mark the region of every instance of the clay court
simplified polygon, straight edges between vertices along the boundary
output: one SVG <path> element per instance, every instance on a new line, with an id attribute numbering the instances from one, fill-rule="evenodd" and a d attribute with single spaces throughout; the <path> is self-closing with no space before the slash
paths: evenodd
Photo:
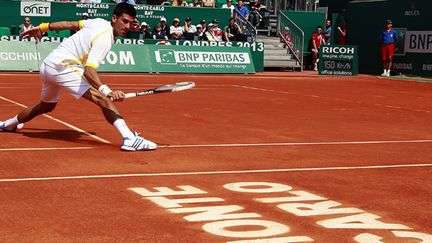
<path id="1" fill-rule="evenodd" d="M 115 129 L 106 122 L 98 108 L 85 100 L 76 100 L 64 92 L 55 111 L 30 122 L 19 133 L 0 133 L 0 242 L 314 242 L 432 242 L 432 211 L 430 206 L 432 195 L 432 84 L 364 75 L 353 77 L 326 77 L 307 72 L 266 72 L 254 75 L 151 75 L 101 74 L 102 79 L 114 89 L 132 92 L 180 81 L 195 81 L 195 89 L 182 92 L 137 97 L 120 103 L 119 107 L 130 127 L 160 146 L 155 152 L 120 152 L 121 139 Z M 0 73 L 0 119 L 5 119 L 19 112 L 23 107 L 38 102 L 40 91 L 39 74 Z"/>

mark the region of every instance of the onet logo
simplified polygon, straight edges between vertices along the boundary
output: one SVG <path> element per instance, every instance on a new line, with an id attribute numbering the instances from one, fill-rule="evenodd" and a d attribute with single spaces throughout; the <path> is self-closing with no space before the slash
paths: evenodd
<path id="1" fill-rule="evenodd" d="M 24 16 L 51 16 L 51 3 L 49 2 L 21 2 L 21 15 Z"/>

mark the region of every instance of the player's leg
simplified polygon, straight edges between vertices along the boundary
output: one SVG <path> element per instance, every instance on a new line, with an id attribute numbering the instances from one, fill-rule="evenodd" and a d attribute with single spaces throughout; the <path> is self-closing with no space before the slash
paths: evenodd
<path id="1" fill-rule="evenodd" d="M 103 95 L 91 86 L 82 96 L 82 97 L 92 102 L 100 107 L 107 121 L 115 127 L 123 137 L 123 143 L 121 147 L 122 150 L 132 151 L 143 150 L 153 150 L 157 148 L 156 144 L 139 136 L 136 132 L 132 132 L 128 127 L 126 123 L 115 105 L 110 99 Z"/>
<path id="2" fill-rule="evenodd" d="M 57 103 L 60 97 L 60 88 L 47 77 L 46 67 L 43 63 L 40 68 L 40 75 L 42 83 L 41 98 L 40 103 L 28 107 L 24 109 L 17 115 L 3 122 L 0 122 L 0 131 L 14 131 L 18 128 L 23 128 L 18 125 L 25 123 L 42 114 L 50 112 L 55 109 Z"/>

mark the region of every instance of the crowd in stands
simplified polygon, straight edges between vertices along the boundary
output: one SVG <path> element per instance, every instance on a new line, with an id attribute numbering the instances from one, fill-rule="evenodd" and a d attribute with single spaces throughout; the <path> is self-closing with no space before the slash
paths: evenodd
<path id="1" fill-rule="evenodd" d="M 229 24 L 222 29 L 219 26 L 219 22 L 217 19 L 213 19 L 208 25 L 205 19 L 200 20 L 199 24 L 194 24 L 190 17 L 185 18 L 183 22 L 178 18 L 174 18 L 171 23 L 171 25 L 168 25 L 166 18 L 163 17 L 152 29 L 146 22 L 139 23 L 137 17 L 132 25 L 131 31 L 139 34 L 143 39 L 166 40 L 195 40 L 218 41 L 237 41 L 236 36 L 242 33 L 241 29 L 232 16 L 230 19 Z"/>

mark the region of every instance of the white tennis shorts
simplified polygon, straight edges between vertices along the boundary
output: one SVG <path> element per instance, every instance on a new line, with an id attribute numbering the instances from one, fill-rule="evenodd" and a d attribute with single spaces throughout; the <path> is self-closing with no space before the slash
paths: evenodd
<path id="1" fill-rule="evenodd" d="M 60 93 L 63 89 L 77 99 L 81 98 L 84 93 L 89 90 L 91 86 L 83 77 L 84 72 L 83 68 L 77 65 L 71 66 L 57 70 L 57 69 L 42 63 L 40 69 L 40 75 L 42 82 L 41 101 L 48 103 L 57 103 L 60 98 Z"/>

